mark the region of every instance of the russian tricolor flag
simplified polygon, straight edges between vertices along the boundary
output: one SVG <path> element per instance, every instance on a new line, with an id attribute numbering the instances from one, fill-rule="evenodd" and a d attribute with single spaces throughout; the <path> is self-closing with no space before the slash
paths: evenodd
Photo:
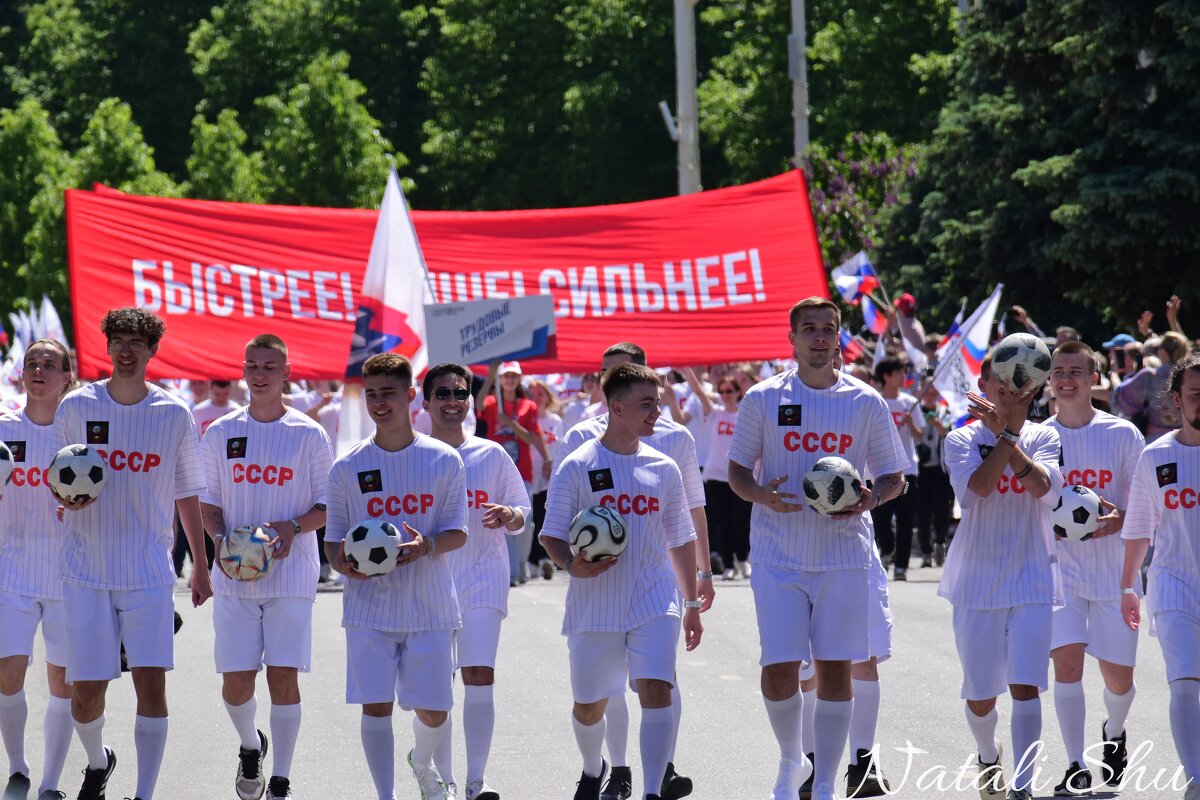
<path id="1" fill-rule="evenodd" d="M 868 294 L 880 287 L 879 279 L 865 252 L 861 251 L 832 271 L 832 277 L 836 288 L 845 302 L 852 305 L 857 305 Z"/>
<path id="2" fill-rule="evenodd" d="M 869 298 L 865 296 L 861 298 L 861 307 L 865 324 L 871 332 L 877 335 L 883 334 L 887 329 L 888 323 L 885 315 L 876 309 L 875 305 Z"/>
<path id="3" fill-rule="evenodd" d="M 849 363 L 855 361 L 862 355 L 863 349 L 845 327 L 840 329 L 840 346 L 842 353 L 844 363 Z"/>

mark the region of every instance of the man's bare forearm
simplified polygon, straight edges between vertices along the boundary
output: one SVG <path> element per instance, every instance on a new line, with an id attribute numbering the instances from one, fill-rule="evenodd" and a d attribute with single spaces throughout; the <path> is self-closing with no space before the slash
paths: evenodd
<path id="1" fill-rule="evenodd" d="M 879 499 L 880 504 L 885 503 L 899 496 L 904 485 L 905 481 L 904 476 L 899 473 L 892 473 L 880 477 L 873 482 L 872 491 Z"/>

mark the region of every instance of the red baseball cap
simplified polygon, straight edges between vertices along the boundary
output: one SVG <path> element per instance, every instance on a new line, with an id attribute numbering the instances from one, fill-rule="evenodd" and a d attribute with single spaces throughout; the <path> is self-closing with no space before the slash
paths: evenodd
<path id="1" fill-rule="evenodd" d="M 904 293 L 895 299 L 894 306 L 905 315 L 914 315 L 917 305 L 915 297 L 910 293 Z"/>

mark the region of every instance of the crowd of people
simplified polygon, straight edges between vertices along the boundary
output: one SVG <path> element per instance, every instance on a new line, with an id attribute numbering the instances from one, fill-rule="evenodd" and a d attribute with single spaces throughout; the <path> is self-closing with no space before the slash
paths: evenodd
<path id="1" fill-rule="evenodd" d="M 140 309 L 116 309 L 104 317 L 112 377 L 79 386 L 65 345 L 41 339 L 25 351 L 22 405 L 0 421 L 16 471 L 0 502 L 0 729 L 11 765 L 5 800 L 24 800 L 32 785 L 23 747 L 28 709 L 23 686 L 38 625 L 44 636 L 50 695 L 39 800 L 61 799 L 60 774 L 73 732 L 88 756 L 80 800 L 103 798 L 117 758 L 104 739 L 106 686 L 128 667 L 136 690 L 137 799 L 153 800 L 167 735 L 165 672 L 173 666 L 173 591 L 188 552 L 207 556 L 190 574 L 193 603 L 214 599 L 214 657 L 237 746 L 235 791 L 241 800 L 289 797 L 291 763 L 302 718 L 299 674 L 310 668 L 313 600 L 319 583 L 343 584 L 347 702 L 362 706 L 361 746 L 379 798 L 395 798 L 393 704 L 415 710 L 409 763 L 424 800 L 459 796 L 450 746 L 453 675 L 465 683 L 466 800 L 499 800 L 485 776 L 495 719 L 495 660 L 510 591 L 535 578 L 569 581 L 562 625 L 571 662 L 572 723 L 582 762 L 575 800 L 626 800 L 633 795 L 626 686 L 639 696 L 643 798 L 682 798 L 694 788 L 673 762 L 683 705 L 675 671 L 676 647 L 699 648 L 719 582 L 750 580 L 757 612 L 763 701 L 781 753 L 772 800 L 833 797 L 846 747 L 845 794 L 865 798 L 890 790 L 875 761 L 881 665 L 892 655 L 888 582 L 907 580 L 915 538 L 920 568 L 945 567 L 938 591 L 952 603 L 966 721 L 976 744 L 980 796 L 1029 799 L 1033 772 L 1025 754 L 1038 740 L 1050 664 L 1067 768 L 1055 793 L 1076 794 L 1122 782 L 1142 592 L 1166 656 L 1173 733 L 1191 799 L 1200 790 L 1200 563 L 1194 541 L 1200 432 L 1200 357 L 1179 326 L 1179 298 L 1167 302 L 1168 333 L 1155 334 L 1148 312 L 1139 320 L 1139 339 L 1122 332 L 1093 350 L 1068 326 L 1049 337 L 1016 305 L 1011 318 L 1054 350 L 1046 385 L 1009 387 L 984 360 L 967 427 L 956 427 L 932 382 L 944 337 L 922 329 L 915 298 L 904 294 L 888 313 L 889 330 L 846 361 L 839 306 L 818 297 L 799 301 L 788 317 L 791 360 L 651 368 L 637 343 L 619 342 L 598 353 L 597 371 L 581 375 L 526 375 L 518 362 L 493 363 L 484 375 L 457 364 L 437 364 L 418 376 L 404 357 L 381 353 L 364 364 L 364 392 L 374 434 L 339 446 L 340 387 L 334 382 L 291 383 L 287 344 L 269 333 L 249 337 L 241 379 L 152 383 L 144 375 L 166 331 L 161 318 Z M 46 492 L 44 465 L 66 444 L 95 446 L 110 468 L 98 498 L 67 500 Z M 818 457 L 846 458 L 866 479 L 852 507 L 827 517 L 804 505 L 802 478 Z M 345 536 L 365 519 L 387 519 L 406 533 L 392 574 L 367 579 L 345 555 Z M 261 582 L 234 581 L 212 565 L 232 531 L 249 523 L 271 536 L 275 564 Z M 597 504 L 620 512 L 631 543 L 619 558 L 592 559 L 569 544 L 575 514 Z M 1056 542 L 1049 520 L 1064 483 L 1097 490 L 1105 512 L 1091 542 Z M 1106 687 L 1099 750 L 1087 757 L 1081 677 L 1086 653 L 1098 659 Z M 997 697 L 1012 697 L 1012 770 L 1006 773 L 997 736 Z M 270 737 L 257 726 L 256 675 L 265 668 Z M 141 470 L 108 459 L 117 450 L 147 454 Z"/>

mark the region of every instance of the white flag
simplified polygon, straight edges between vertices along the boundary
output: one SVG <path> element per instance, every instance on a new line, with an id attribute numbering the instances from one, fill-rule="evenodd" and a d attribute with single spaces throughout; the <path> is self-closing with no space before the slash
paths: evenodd
<path id="1" fill-rule="evenodd" d="M 42 326 L 42 337 L 56 340 L 66 345 L 67 341 L 65 332 L 59 316 L 48 295 L 43 295 L 40 318 Z"/>
<path id="2" fill-rule="evenodd" d="M 978 308 L 939 351 L 939 362 L 932 382 L 950 408 L 952 421 L 956 427 L 969 421 L 967 392 L 978 391 L 981 364 L 987 354 L 992 324 L 999 306 L 1003 284 L 999 284 L 988 299 Z"/>

